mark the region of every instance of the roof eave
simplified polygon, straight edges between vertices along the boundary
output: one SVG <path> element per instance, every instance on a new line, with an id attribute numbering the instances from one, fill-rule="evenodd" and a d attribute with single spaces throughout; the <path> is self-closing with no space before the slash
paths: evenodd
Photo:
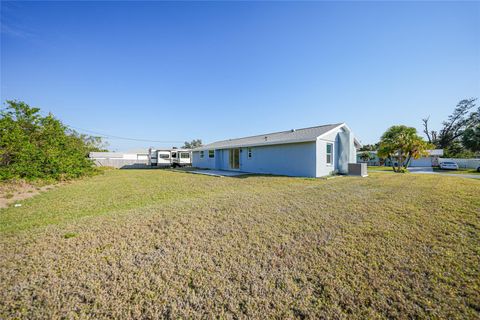
<path id="1" fill-rule="evenodd" d="M 216 150 L 229 149 L 236 148 L 255 147 L 262 146 L 277 145 L 290 144 L 297 143 L 312 142 L 316 141 L 316 138 L 310 138 L 306 139 L 300 139 L 284 141 L 270 141 L 260 143 L 244 144 L 233 145 L 222 147 L 209 146 L 207 145 L 202 147 L 196 148 L 191 151 L 195 152 L 197 151 Z"/>

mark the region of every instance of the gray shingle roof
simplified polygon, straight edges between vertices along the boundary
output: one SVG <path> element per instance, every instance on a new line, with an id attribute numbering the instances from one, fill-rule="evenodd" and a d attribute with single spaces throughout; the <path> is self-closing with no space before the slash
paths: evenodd
<path id="1" fill-rule="evenodd" d="M 286 131 L 264 134 L 241 138 L 224 140 L 211 143 L 193 150 L 193 151 L 197 151 L 211 149 L 222 149 L 238 147 L 246 147 L 253 146 L 268 145 L 292 143 L 314 141 L 318 137 L 343 124 L 342 122 L 337 124 L 330 124 L 306 128 L 296 129 Z"/>

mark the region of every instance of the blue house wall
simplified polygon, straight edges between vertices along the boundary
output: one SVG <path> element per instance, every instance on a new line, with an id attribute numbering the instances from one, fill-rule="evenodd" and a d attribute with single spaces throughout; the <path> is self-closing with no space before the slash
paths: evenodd
<path id="1" fill-rule="evenodd" d="M 216 169 L 216 161 L 217 157 L 213 158 L 209 158 L 208 155 L 208 150 L 204 150 L 204 156 L 202 159 L 200 156 L 200 151 L 196 151 L 192 152 L 192 165 L 195 167 L 201 168 Z"/>
<path id="2" fill-rule="evenodd" d="M 240 155 L 240 171 L 256 173 L 273 174 L 279 175 L 316 177 L 315 166 L 315 161 L 316 157 L 315 152 L 316 149 L 315 142 L 307 142 L 305 143 L 297 143 L 278 145 L 251 147 L 252 157 L 248 159 L 248 148 L 242 148 Z"/>
<path id="3" fill-rule="evenodd" d="M 334 172 L 338 172 L 344 174 L 348 173 L 348 163 L 356 162 L 356 153 L 354 141 L 354 137 L 350 130 L 343 127 L 340 127 L 319 137 L 315 141 L 298 143 L 288 143 L 276 145 L 265 145 L 250 147 L 252 148 L 244 147 L 240 148 L 240 166 L 239 171 L 254 173 L 294 176 L 315 177 L 320 177 L 328 175 Z M 195 167 L 222 170 L 231 170 L 229 163 L 229 149 L 216 149 L 214 158 L 209 158 L 209 150 L 204 150 L 204 157 L 200 158 L 200 151 L 194 151 L 192 155 L 192 165 Z M 327 163 L 327 144 L 331 143 L 333 147 L 332 155 L 333 157 L 331 165 Z M 248 158 L 248 150 L 251 149 L 252 157 Z"/>
<path id="4" fill-rule="evenodd" d="M 251 147 L 252 157 L 248 159 L 248 148 L 244 147 L 240 149 L 240 166 L 239 171 L 254 173 L 271 174 L 293 176 L 299 176 L 316 177 L 316 142 L 306 142 L 304 143 L 296 143 L 276 145 Z M 215 158 L 208 158 L 208 150 L 204 150 L 204 158 L 200 158 L 200 151 L 194 151 L 192 155 L 193 167 L 223 170 L 232 170 L 229 165 L 229 149 L 215 150 Z"/>

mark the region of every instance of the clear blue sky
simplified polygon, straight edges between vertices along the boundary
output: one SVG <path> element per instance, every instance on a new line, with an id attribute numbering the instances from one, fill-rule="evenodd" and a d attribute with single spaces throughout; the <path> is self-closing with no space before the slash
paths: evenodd
<path id="1" fill-rule="evenodd" d="M 431 127 L 439 127 L 460 99 L 480 96 L 480 2 L 434 3 L 341 2 L 265 3 L 243 2 L 180 2 L 174 3 L 140 2 L 7 2 L 1 1 L 1 100 L 18 99 L 51 112 L 67 124 L 112 135 L 164 141 L 181 141 L 200 138 L 205 142 L 336 122 L 347 122 L 363 143 L 376 142 L 385 129 L 394 124 L 404 124 L 421 128 L 421 118 L 431 115 Z M 151 146 L 171 146 L 176 144 L 126 141 L 111 139 L 111 150 L 124 150 Z"/>

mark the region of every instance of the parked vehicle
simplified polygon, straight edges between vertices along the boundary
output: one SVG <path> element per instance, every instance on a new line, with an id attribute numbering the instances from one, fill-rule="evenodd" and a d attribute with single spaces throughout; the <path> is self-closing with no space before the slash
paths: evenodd
<path id="1" fill-rule="evenodd" d="M 170 166 L 171 164 L 171 152 L 168 150 L 159 150 L 155 153 L 157 153 L 157 166 Z"/>
<path id="2" fill-rule="evenodd" d="M 157 164 L 158 156 L 156 152 L 156 150 L 149 149 L 148 162 L 150 166 L 156 166 Z"/>
<path id="3" fill-rule="evenodd" d="M 184 149 L 175 149 L 171 151 L 171 160 L 172 158 L 171 165 L 172 167 L 176 167 L 191 166 L 192 162 L 191 158 L 191 154 L 190 150 Z"/>
<path id="4" fill-rule="evenodd" d="M 458 170 L 459 167 L 458 167 L 457 163 L 449 161 L 444 161 L 446 162 L 441 162 L 439 165 L 440 169 L 449 170 Z"/>
<path id="5" fill-rule="evenodd" d="M 189 166 L 192 164 L 191 159 L 191 151 L 188 149 L 164 149 L 160 150 L 156 149 L 149 149 L 149 163 L 151 166 L 162 167 L 176 167 Z"/>

